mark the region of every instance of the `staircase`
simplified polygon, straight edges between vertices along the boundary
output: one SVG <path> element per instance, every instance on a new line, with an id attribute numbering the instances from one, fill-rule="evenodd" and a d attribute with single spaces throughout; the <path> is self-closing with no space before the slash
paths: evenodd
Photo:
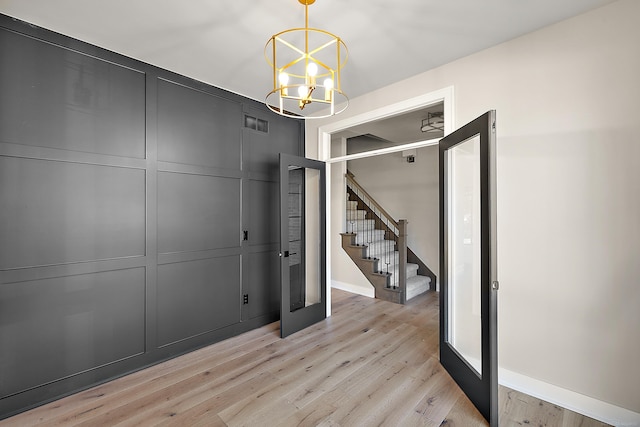
<path id="1" fill-rule="evenodd" d="M 406 246 L 407 220 L 395 221 L 374 201 L 354 179 L 352 175 L 347 174 L 348 195 L 346 217 L 347 232 L 342 233 L 342 247 L 375 288 L 375 297 L 401 304 L 429 290 L 431 282 L 435 283 L 435 276 Z M 427 275 L 420 274 L 420 270 L 424 271 Z M 409 257 L 413 261 L 417 262 L 408 262 Z"/>

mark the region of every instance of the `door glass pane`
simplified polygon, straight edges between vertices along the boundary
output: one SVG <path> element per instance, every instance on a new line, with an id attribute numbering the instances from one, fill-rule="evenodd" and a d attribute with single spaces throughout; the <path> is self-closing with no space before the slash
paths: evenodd
<path id="1" fill-rule="evenodd" d="M 320 259 L 320 170 L 291 166 L 289 170 L 288 210 L 289 235 L 290 307 L 292 312 L 321 302 Z"/>
<path id="2" fill-rule="evenodd" d="M 448 167 L 448 237 L 448 267 L 449 311 L 447 340 L 460 355 L 477 371 L 478 375 L 482 376 L 481 349 L 481 298 L 480 183 L 480 138 L 476 136 L 449 149 L 447 157 Z"/>

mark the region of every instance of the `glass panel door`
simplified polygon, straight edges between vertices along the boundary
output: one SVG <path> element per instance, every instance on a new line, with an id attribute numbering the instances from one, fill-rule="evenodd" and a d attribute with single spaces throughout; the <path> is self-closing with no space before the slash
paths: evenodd
<path id="1" fill-rule="evenodd" d="M 281 263 L 281 336 L 285 337 L 326 318 L 325 259 L 325 163 L 285 154 L 280 154 L 280 183 Z"/>
<path id="2" fill-rule="evenodd" d="M 448 205 L 449 226 L 447 230 L 448 250 L 448 325 L 449 344 L 466 360 L 476 372 L 478 376 L 482 376 L 481 335 L 480 276 L 481 272 L 480 257 L 480 175 L 479 171 L 480 161 L 480 140 L 477 135 L 449 149 L 447 158 L 449 190 Z"/>
<path id="3" fill-rule="evenodd" d="M 497 300 L 495 218 L 495 111 L 490 111 L 440 141 L 440 251 L 441 255 L 440 324 L 440 361 L 492 426 L 497 425 Z"/>

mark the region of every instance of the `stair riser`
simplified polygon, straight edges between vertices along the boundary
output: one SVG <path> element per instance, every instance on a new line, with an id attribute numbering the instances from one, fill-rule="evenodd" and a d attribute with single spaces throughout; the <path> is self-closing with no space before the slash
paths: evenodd
<path id="1" fill-rule="evenodd" d="M 347 211 L 346 219 L 347 221 L 356 220 L 362 220 L 366 219 L 366 211 L 358 211 L 352 210 L 354 211 Z"/>
<path id="2" fill-rule="evenodd" d="M 399 281 L 399 277 L 397 274 L 393 274 L 390 278 L 390 283 L 393 284 L 397 285 Z M 412 274 L 414 275 L 408 276 L 406 279 L 408 280 L 416 277 L 420 277 L 416 274 Z M 419 276 L 422 277 L 427 277 L 425 276 Z"/>
<path id="3" fill-rule="evenodd" d="M 395 242 L 384 240 L 373 242 L 368 244 L 367 253 L 368 256 L 373 256 L 377 254 L 384 254 L 395 251 Z"/>
<path id="4" fill-rule="evenodd" d="M 392 253 L 377 253 L 375 254 L 375 258 L 379 259 L 382 266 L 385 266 L 386 263 L 389 263 L 391 267 L 389 268 L 393 268 L 393 264 L 399 264 L 399 253 L 397 252 Z"/>
<path id="5" fill-rule="evenodd" d="M 406 289 L 407 300 L 409 300 L 429 290 L 430 278 L 425 276 L 417 276 L 417 279 L 415 276 L 410 282 L 408 279 Z"/>
<path id="6" fill-rule="evenodd" d="M 418 275 L 417 273 L 418 269 L 418 268 L 417 264 L 407 264 L 406 269 L 406 278 L 409 279 Z M 391 271 L 392 275 L 391 280 L 396 282 L 399 278 L 399 264 L 396 264 L 394 269 Z"/>
<path id="7" fill-rule="evenodd" d="M 355 220 L 347 221 L 347 230 L 353 230 L 351 229 L 362 230 L 374 230 L 375 228 L 375 222 L 374 220 L 366 219 L 357 219 L 359 220 Z"/>
<path id="8" fill-rule="evenodd" d="M 373 242 L 377 241 L 384 240 L 385 234 L 383 230 L 373 230 L 371 231 L 358 233 L 356 237 L 356 244 L 364 244 L 369 242 Z"/>

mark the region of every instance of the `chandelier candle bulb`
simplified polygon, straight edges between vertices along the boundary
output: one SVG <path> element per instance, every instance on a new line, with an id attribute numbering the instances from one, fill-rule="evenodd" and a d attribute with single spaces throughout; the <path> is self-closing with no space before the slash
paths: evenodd
<path id="1" fill-rule="evenodd" d="M 287 86 L 289 81 L 289 77 L 287 73 L 281 72 L 279 75 L 279 80 L 281 91 L 281 95 L 284 96 L 288 96 L 288 90 Z"/>
<path id="2" fill-rule="evenodd" d="M 324 80 L 325 95 L 324 100 L 330 102 L 332 100 L 333 84 L 333 80 L 330 78 L 328 78 Z"/>
<path id="3" fill-rule="evenodd" d="M 316 83 L 316 76 L 318 71 L 318 67 L 317 66 L 314 62 L 310 62 L 307 67 L 308 83 L 309 87 L 315 87 Z"/>
<path id="4" fill-rule="evenodd" d="M 311 62 L 307 67 L 307 72 L 310 76 L 314 77 L 317 75 L 318 69 L 317 65 L 313 62 Z"/>

